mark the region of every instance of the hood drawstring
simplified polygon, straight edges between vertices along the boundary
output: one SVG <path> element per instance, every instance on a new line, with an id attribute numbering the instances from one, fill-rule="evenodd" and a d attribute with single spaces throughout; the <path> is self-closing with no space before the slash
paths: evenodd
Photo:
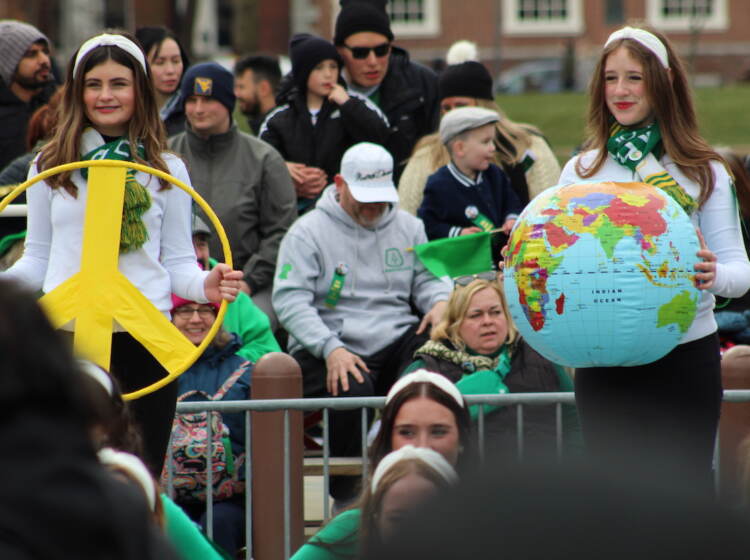
<path id="1" fill-rule="evenodd" d="M 381 271 L 383 275 L 387 280 L 387 285 L 385 293 L 390 293 L 392 285 L 391 274 L 386 274 L 385 265 L 385 261 L 384 252 L 381 245 L 381 240 L 378 232 L 380 228 L 376 228 L 375 231 L 376 241 L 376 245 L 378 249 L 378 258 L 380 259 L 381 267 Z"/>

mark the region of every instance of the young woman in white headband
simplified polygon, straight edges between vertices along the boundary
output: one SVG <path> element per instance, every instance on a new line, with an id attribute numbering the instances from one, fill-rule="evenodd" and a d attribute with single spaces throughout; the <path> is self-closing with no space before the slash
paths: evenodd
<path id="1" fill-rule="evenodd" d="M 702 235 L 695 272 L 696 286 L 701 289 L 695 319 L 677 347 L 658 361 L 638 367 L 578 369 L 575 378 L 575 392 L 588 451 L 600 456 L 620 452 L 638 458 L 638 464 L 651 468 L 657 465 L 679 465 L 685 476 L 694 476 L 698 487 L 707 491 L 711 488 L 711 465 L 721 401 L 721 379 L 719 345 L 713 311 L 715 296 L 740 297 L 750 286 L 750 266 L 743 244 L 731 176 L 723 161 L 699 134 L 694 106 L 683 64 L 667 39 L 659 32 L 627 27 L 614 32 L 607 40 L 591 80 L 588 135 L 583 152 L 567 163 L 560 178 L 561 185 L 586 180 L 629 182 L 640 181 L 661 189 L 681 205 Z"/>
<path id="2" fill-rule="evenodd" d="M 370 472 L 374 473 L 373 482 L 383 474 L 380 465 L 386 456 L 406 447 L 421 448 L 416 453 L 426 451 L 440 456 L 447 467 L 460 473 L 471 460 L 470 428 L 471 424 L 465 400 L 454 384 L 442 375 L 421 369 L 404 376 L 389 391 L 382 414 L 380 431 L 370 447 Z M 367 504 L 372 490 L 372 480 L 363 490 L 357 506 L 342 513 L 333 519 L 317 534 L 295 553 L 292 560 L 338 560 L 353 559 L 358 555 L 362 507 Z"/>
<path id="3" fill-rule="evenodd" d="M 81 160 L 116 159 L 146 164 L 172 175 L 189 185 L 190 179 L 181 158 L 167 153 L 164 130 L 158 114 L 153 87 L 143 52 L 127 33 L 104 33 L 87 40 L 74 55 L 68 67 L 57 131 L 31 166 L 30 177 L 59 165 Z M 241 274 L 222 264 L 208 273 L 197 267 L 190 230 L 191 198 L 183 191 L 144 173 L 130 171 L 128 175 L 119 250 L 119 269 L 144 296 L 169 319 L 172 291 L 187 299 L 204 302 L 235 299 Z M 23 256 L 4 276 L 23 282 L 34 291 L 50 292 L 79 271 L 84 234 L 83 226 L 88 186 L 86 169 L 57 174 L 37 183 L 27 191 L 28 209 L 28 232 Z M 135 416 L 143 431 L 146 461 L 153 474 L 158 476 L 167 448 L 176 400 L 176 383 L 171 383 L 164 388 L 134 402 Z M 129 332 L 114 332 L 112 343 L 111 374 L 117 378 L 125 393 L 140 389 L 164 377 L 167 371 Z"/>

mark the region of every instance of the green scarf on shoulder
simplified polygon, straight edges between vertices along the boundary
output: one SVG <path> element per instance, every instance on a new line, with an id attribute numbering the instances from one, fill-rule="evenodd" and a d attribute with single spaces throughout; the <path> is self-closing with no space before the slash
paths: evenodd
<path id="1" fill-rule="evenodd" d="M 121 228 L 120 247 L 120 254 L 134 251 L 142 247 L 148 239 L 148 232 L 143 220 L 143 216 L 150 207 L 152 202 L 149 191 L 135 179 L 135 170 L 127 169 Z M 119 138 L 107 143 L 101 143 L 105 140 L 95 131 L 89 128 L 85 131 L 82 140 L 82 150 L 86 150 L 81 157 L 82 161 L 107 159 L 133 162 L 130 144 L 125 138 Z M 140 143 L 137 147 L 137 154 L 141 159 L 146 160 L 145 147 Z M 88 176 L 88 169 L 84 168 L 80 170 L 85 180 Z M 98 146 L 91 149 L 92 143 L 96 146 L 97 136 L 99 141 Z"/>
<path id="2" fill-rule="evenodd" d="M 679 204 L 689 216 L 699 207 L 697 203 L 675 180 L 666 170 L 659 161 L 662 149 L 661 135 L 659 127 L 656 121 L 644 127 L 635 129 L 623 127 L 614 120 L 610 126 L 610 135 L 607 145 L 608 151 L 616 161 L 639 175 L 642 181 L 666 192 Z"/>

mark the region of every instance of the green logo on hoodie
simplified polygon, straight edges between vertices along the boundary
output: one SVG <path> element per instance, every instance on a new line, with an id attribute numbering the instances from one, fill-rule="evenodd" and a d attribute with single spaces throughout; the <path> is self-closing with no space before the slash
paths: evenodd
<path id="1" fill-rule="evenodd" d="M 391 272 L 399 270 L 403 270 L 408 268 L 404 266 L 404 258 L 400 250 L 396 248 L 388 248 L 385 252 L 385 272 Z"/>

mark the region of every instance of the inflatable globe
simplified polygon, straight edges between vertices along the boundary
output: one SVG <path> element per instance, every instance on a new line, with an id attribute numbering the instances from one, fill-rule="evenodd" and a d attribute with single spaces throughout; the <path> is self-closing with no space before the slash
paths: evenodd
<path id="1" fill-rule="evenodd" d="M 572 367 L 633 366 L 653 362 L 674 348 L 691 325 L 695 315 L 700 294 L 694 283 L 694 265 L 698 260 L 699 243 L 695 229 L 686 213 L 666 192 L 642 183 L 590 182 L 553 187 L 540 194 L 522 212 L 511 234 L 505 264 L 505 289 L 511 315 L 520 333 L 533 348 L 553 362 Z"/>

